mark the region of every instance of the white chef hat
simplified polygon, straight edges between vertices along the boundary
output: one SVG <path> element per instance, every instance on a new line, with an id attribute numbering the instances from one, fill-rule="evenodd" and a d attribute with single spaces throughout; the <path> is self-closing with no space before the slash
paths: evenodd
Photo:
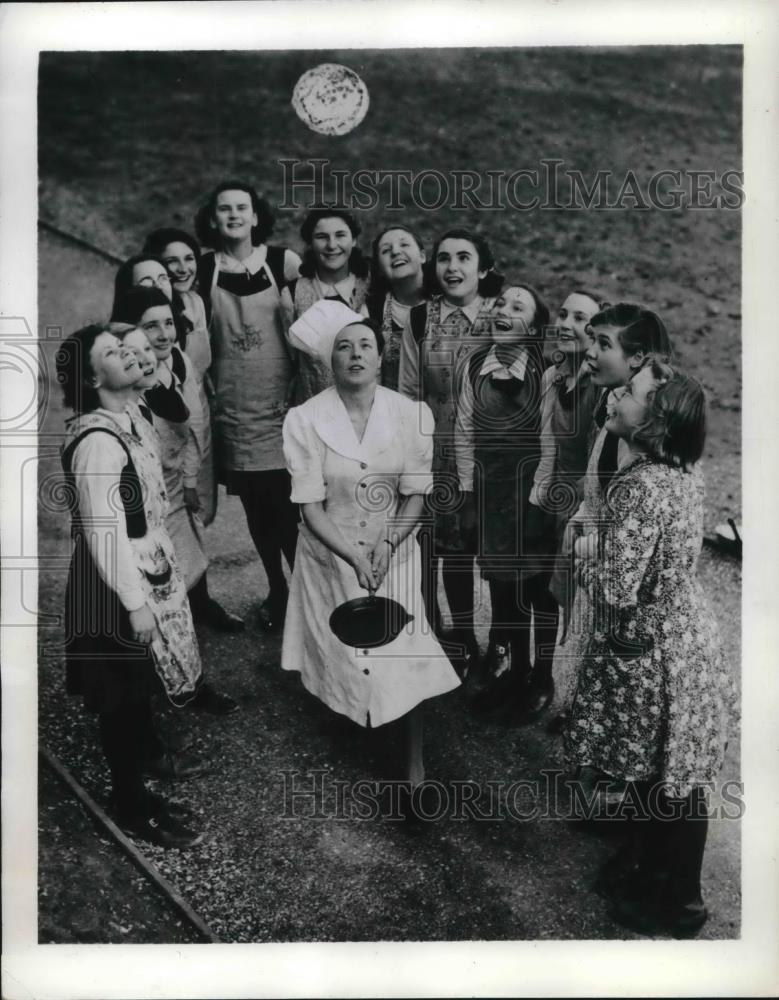
<path id="1" fill-rule="evenodd" d="M 336 299 L 320 299 L 309 308 L 289 327 L 289 340 L 292 346 L 317 359 L 325 364 L 330 368 L 333 345 L 337 335 L 346 326 L 364 321 L 364 317 Z"/>

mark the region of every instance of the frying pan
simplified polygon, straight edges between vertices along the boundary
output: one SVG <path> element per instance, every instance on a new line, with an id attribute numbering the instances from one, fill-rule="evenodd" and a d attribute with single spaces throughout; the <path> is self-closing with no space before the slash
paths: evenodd
<path id="1" fill-rule="evenodd" d="M 340 641 L 347 646 L 367 648 L 379 647 L 392 642 L 414 616 L 409 614 L 402 605 L 391 599 L 372 594 L 353 599 L 340 605 L 332 612 L 329 622 L 331 630 Z"/>

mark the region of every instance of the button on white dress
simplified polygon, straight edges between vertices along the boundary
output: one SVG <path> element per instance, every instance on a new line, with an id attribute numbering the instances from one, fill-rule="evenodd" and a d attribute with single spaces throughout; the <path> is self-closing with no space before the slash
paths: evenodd
<path id="1" fill-rule="evenodd" d="M 422 603 L 420 550 L 413 530 L 393 555 L 387 575 L 377 593 L 400 602 L 414 618 L 397 638 L 383 647 L 369 650 L 346 647 L 331 632 L 328 621 L 333 610 L 344 602 L 368 594 L 359 585 L 353 568 L 314 537 L 305 524 L 301 525 L 285 625 L 282 656 L 282 669 L 300 671 L 304 687 L 330 707 L 361 725 L 376 727 L 400 717 L 424 700 L 456 688 L 460 681 L 428 624 Z M 427 492 L 431 485 L 433 418 L 428 406 L 378 386 L 362 442 L 358 438 L 336 389 L 330 387 L 289 412 L 283 424 L 284 455 L 292 478 L 292 502 L 301 503 L 323 501 L 328 515 L 352 544 L 368 553 L 383 534 L 386 518 L 393 515 L 405 495 Z"/>

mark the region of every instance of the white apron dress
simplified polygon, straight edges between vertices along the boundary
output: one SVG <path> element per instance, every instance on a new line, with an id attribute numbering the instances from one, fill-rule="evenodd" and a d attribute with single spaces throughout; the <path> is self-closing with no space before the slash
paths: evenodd
<path id="1" fill-rule="evenodd" d="M 165 526 L 167 499 L 155 433 L 135 404 L 129 404 L 122 414 L 114 414 L 102 409 L 79 415 L 68 423 L 63 448 L 63 466 L 70 485 L 69 493 L 76 541 L 66 601 L 68 623 L 66 649 L 70 692 L 82 694 L 88 706 L 102 712 L 134 698 L 134 689 L 145 690 L 142 673 L 149 652 L 130 638 L 129 622 L 123 601 L 133 610 L 146 604 L 152 612 L 160 633 L 149 648 L 155 669 L 171 702 L 181 706 L 193 697 L 201 676 L 201 661 L 186 592 L 174 548 Z M 128 479 L 118 478 L 117 467 L 123 463 Z M 116 449 L 115 438 L 124 452 Z"/>
<path id="2" fill-rule="evenodd" d="M 460 680 L 429 627 L 422 602 L 420 552 L 415 530 L 399 545 L 377 594 L 398 601 L 414 618 L 398 636 L 384 647 L 367 650 L 347 647 L 336 638 L 329 626 L 330 613 L 340 604 L 368 593 L 359 585 L 353 568 L 318 540 L 305 525 L 301 524 L 285 625 L 282 656 L 282 669 L 300 671 L 304 687 L 328 706 L 363 726 L 377 727 L 405 715 L 420 702 L 458 687 Z M 379 386 L 362 441 L 358 441 L 347 411 L 333 386 L 290 411 L 284 423 L 284 451 L 293 484 L 292 501 L 298 503 L 324 501 L 327 514 L 354 545 L 369 552 L 383 533 L 386 519 L 393 515 L 404 495 L 427 492 L 431 485 L 433 418 L 428 407 Z"/>

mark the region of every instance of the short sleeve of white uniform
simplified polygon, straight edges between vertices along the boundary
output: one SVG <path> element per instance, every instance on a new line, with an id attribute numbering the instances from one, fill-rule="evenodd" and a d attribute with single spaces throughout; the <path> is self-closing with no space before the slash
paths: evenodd
<path id="1" fill-rule="evenodd" d="M 291 502 L 300 504 L 324 501 L 326 494 L 323 466 L 325 451 L 325 446 L 314 429 L 307 413 L 308 407 L 303 406 L 290 409 L 285 418 L 282 429 L 283 451 L 288 470 L 292 479 Z"/>

